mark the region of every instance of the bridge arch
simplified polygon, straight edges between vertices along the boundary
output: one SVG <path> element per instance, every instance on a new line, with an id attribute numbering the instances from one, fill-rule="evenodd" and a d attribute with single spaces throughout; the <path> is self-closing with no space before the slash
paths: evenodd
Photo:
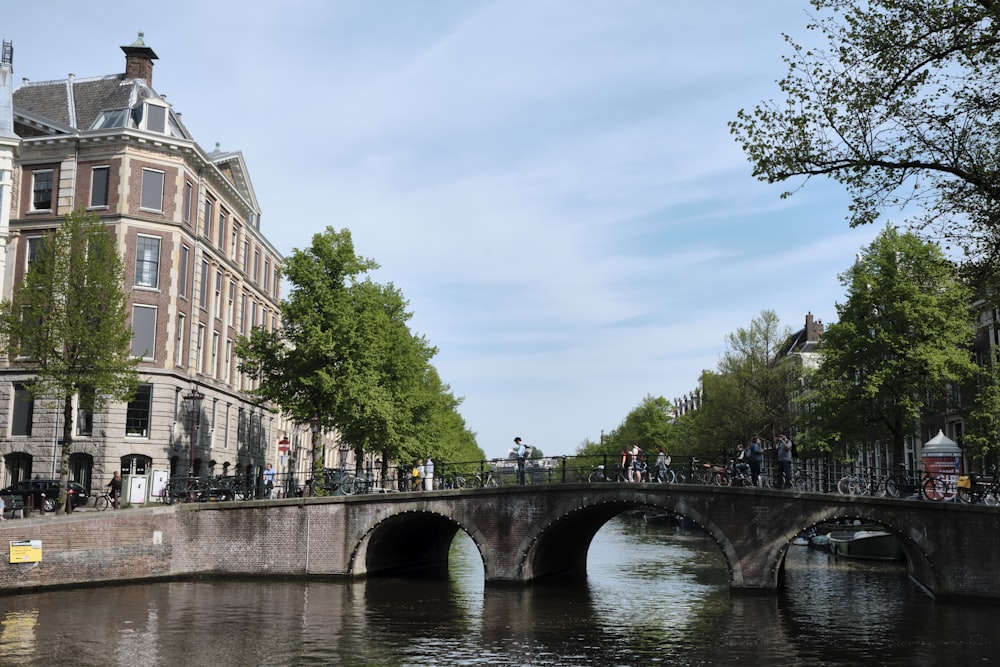
<path id="1" fill-rule="evenodd" d="M 485 538 L 479 528 L 453 516 L 449 512 L 429 509 L 389 508 L 376 514 L 352 550 L 348 565 L 348 575 L 353 576 L 404 576 L 418 574 L 422 576 L 447 576 L 450 548 L 455 536 L 460 530 L 466 533 L 474 543 L 486 568 L 484 553 Z"/>

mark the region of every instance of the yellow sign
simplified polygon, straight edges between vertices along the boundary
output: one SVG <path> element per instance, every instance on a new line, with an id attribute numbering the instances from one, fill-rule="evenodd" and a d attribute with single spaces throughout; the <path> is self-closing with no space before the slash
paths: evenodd
<path id="1" fill-rule="evenodd" d="M 10 541 L 9 563 L 21 563 L 42 562 L 42 540 L 23 540 L 21 541 Z"/>

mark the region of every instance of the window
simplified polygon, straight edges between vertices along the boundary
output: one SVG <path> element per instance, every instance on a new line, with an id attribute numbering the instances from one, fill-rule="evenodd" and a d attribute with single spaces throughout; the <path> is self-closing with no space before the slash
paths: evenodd
<path id="1" fill-rule="evenodd" d="M 263 277 L 264 283 L 263 288 L 265 292 L 268 292 L 270 287 L 270 259 L 265 257 L 264 264 L 264 270 Z"/>
<path id="2" fill-rule="evenodd" d="M 280 291 L 279 286 L 279 271 L 276 266 L 273 271 L 273 278 L 272 282 L 273 288 L 272 296 L 277 299 Z"/>
<path id="3" fill-rule="evenodd" d="M 223 380 L 227 383 L 231 383 L 231 379 L 233 340 L 228 338 L 226 341 Z"/>
<path id="4" fill-rule="evenodd" d="M 184 191 L 183 214 L 183 222 L 190 227 L 192 204 L 193 206 L 193 186 L 191 182 L 186 182 Z"/>
<path id="5" fill-rule="evenodd" d="M 235 308 L 235 301 L 236 285 L 235 281 L 230 281 L 228 299 L 228 323 L 230 326 L 234 322 Z"/>
<path id="6" fill-rule="evenodd" d="M 245 292 L 241 297 L 241 306 L 240 310 L 241 316 L 239 329 L 241 333 L 246 333 L 247 305 L 247 295 Z"/>
<path id="7" fill-rule="evenodd" d="M 152 391 L 152 384 L 139 384 L 135 396 L 127 405 L 126 422 L 125 428 L 127 437 L 148 437 L 149 432 Z"/>
<path id="8" fill-rule="evenodd" d="M 160 133 L 162 134 L 166 132 L 166 121 L 167 109 L 162 106 L 148 103 L 144 106 L 146 111 L 145 126 L 148 131 Z"/>
<path id="9" fill-rule="evenodd" d="M 203 235 L 207 238 L 211 239 L 212 219 L 212 212 L 214 201 L 210 198 L 206 197 L 204 204 L 203 225 Z"/>
<path id="10" fill-rule="evenodd" d="M 252 328 L 257 326 L 258 319 L 258 304 L 255 300 L 252 302 L 251 311 L 252 313 L 250 325 Z"/>
<path id="11" fill-rule="evenodd" d="M 142 180 L 141 189 L 140 208 L 144 210 L 158 211 L 162 211 L 163 192 L 164 180 L 164 172 L 144 168 L 142 171 Z"/>
<path id="12" fill-rule="evenodd" d="M 93 436 L 93 410 L 95 399 L 95 391 L 91 388 L 82 388 L 78 394 L 78 404 L 76 422 L 76 435 L 85 436 Z"/>
<path id="13" fill-rule="evenodd" d="M 121 457 L 120 462 L 120 470 L 123 475 L 145 475 L 152 465 L 152 459 L 148 456 L 137 454 L 132 454 Z"/>
<path id="14" fill-rule="evenodd" d="M 227 216 L 225 211 L 220 211 L 218 223 L 217 237 L 218 239 L 218 247 L 223 253 L 225 249 L 226 233 L 226 226 Z"/>
<path id="15" fill-rule="evenodd" d="M 203 353 L 205 334 L 205 326 L 199 323 L 196 344 L 196 352 L 197 356 L 196 361 L 196 371 L 200 374 L 203 370 Z"/>
<path id="16" fill-rule="evenodd" d="M 11 418 L 11 436 L 30 436 L 32 428 L 33 406 L 33 401 L 30 396 L 27 385 L 20 383 L 14 383 L 13 408 Z"/>
<path id="17" fill-rule="evenodd" d="M 212 346 L 211 351 L 211 366 L 210 373 L 213 377 L 217 377 L 218 371 L 218 360 L 220 337 L 219 332 L 213 332 Z"/>
<path id="18" fill-rule="evenodd" d="M 125 123 L 129 116 L 129 109 L 118 109 L 102 111 L 91 127 L 92 130 L 119 127 L 124 127 Z"/>
<path id="19" fill-rule="evenodd" d="M 160 244 L 160 238 L 148 236 L 138 235 L 137 242 L 136 267 L 134 284 L 139 287 L 158 288 L 158 279 Z"/>
<path id="20" fill-rule="evenodd" d="M 147 360 L 154 359 L 155 341 L 157 308 L 153 306 L 133 305 L 132 324 L 133 334 L 131 348 L 132 357 L 137 357 Z"/>
<path id="21" fill-rule="evenodd" d="M 238 245 L 239 227 L 234 223 L 232 226 L 231 235 L 231 239 L 230 258 L 235 262 L 237 259 Z"/>
<path id="22" fill-rule="evenodd" d="M 102 166 L 92 168 L 91 190 L 90 207 L 94 208 L 99 207 L 107 207 L 108 201 L 109 175 L 111 169 L 107 166 Z"/>
<path id="23" fill-rule="evenodd" d="M 26 255 L 25 272 L 29 269 L 31 264 L 37 257 L 43 246 L 45 237 L 41 236 L 35 236 L 26 238 L 27 244 Z"/>
<path id="24" fill-rule="evenodd" d="M 188 292 L 188 273 L 190 249 L 186 246 L 182 246 L 179 273 L 179 295 L 184 298 L 187 298 Z"/>
<path id="25" fill-rule="evenodd" d="M 243 271 L 246 272 L 248 271 L 249 247 L 249 240 L 244 240 L 243 246 L 242 265 Z"/>
<path id="26" fill-rule="evenodd" d="M 217 271 L 215 283 L 215 299 L 214 303 L 215 313 L 215 317 L 221 319 L 222 315 L 222 297 L 224 281 L 223 275 L 221 271 Z"/>
<path id="27" fill-rule="evenodd" d="M 41 170 L 32 172 L 33 176 L 33 195 L 32 210 L 37 211 L 49 211 L 52 207 L 52 196 L 53 174 L 53 170 Z"/>
<path id="28" fill-rule="evenodd" d="M 183 366 L 184 356 L 184 347 L 186 324 L 186 318 L 184 314 L 178 314 L 177 317 L 176 329 L 175 356 L 175 364 L 178 366 Z"/>
<path id="29" fill-rule="evenodd" d="M 201 270 L 201 280 L 199 296 L 199 303 L 202 308 L 207 308 L 207 294 L 210 288 L 209 279 L 209 266 L 208 262 L 203 260 Z"/>
<path id="30" fill-rule="evenodd" d="M 252 277 L 255 284 L 259 284 L 260 251 L 255 249 L 254 253 L 254 257 L 253 270 Z"/>

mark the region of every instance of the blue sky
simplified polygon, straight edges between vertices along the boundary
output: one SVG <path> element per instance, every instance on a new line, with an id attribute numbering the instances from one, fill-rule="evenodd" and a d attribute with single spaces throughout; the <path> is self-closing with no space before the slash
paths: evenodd
<path id="1" fill-rule="evenodd" d="M 831 323 L 844 292 L 837 278 L 879 229 L 851 230 L 844 221 L 848 200 L 834 184 L 814 181 L 789 199 L 779 200 L 780 188 L 759 183 L 726 127 L 737 111 L 778 95 L 775 81 L 785 73 L 783 32 L 806 39 L 807 0 L 695 3 L 660 0 L 280 0 L 178 0 L 168 5 L 104 0 L 96 5 L 69 0 L 44 0 L 7 8 L 0 37 L 14 42 L 14 82 L 95 76 L 125 71 L 121 45 L 131 44 L 140 30 L 157 56 L 152 85 L 171 102 L 204 148 L 242 151 L 263 212 L 262 228 L 279 250 L 287 254 L 327 226 L 351 229 L 357 252 L 381 264 L 376 280 L 394 283 L 411 302 L 411 327 L 440 349 L 432 363 L 463 403 L 460 411 L 488 456 L 503 456 L 516 434 L 548 454 L 564 454 L 614 428 L 647 394 L 673 399 L 694 389 L 702 369 L 715 369 L 727 335 L 769 308 L 792 330 L 802 327 L 806 313 Z"/>

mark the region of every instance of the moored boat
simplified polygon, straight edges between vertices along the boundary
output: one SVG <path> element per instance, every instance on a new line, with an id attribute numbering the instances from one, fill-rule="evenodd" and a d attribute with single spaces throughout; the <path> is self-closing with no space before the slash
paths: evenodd
<path id="1" fill-rule="evenodd" d="M 830 551 L 835 555 L 861 559 L 894 561 L 904 559 L 904 554 L 901 545 L 897 538 L 887 531 L 865 530 L 858 531 L 835 531 L 828 534 L 828 543 Z"/>

